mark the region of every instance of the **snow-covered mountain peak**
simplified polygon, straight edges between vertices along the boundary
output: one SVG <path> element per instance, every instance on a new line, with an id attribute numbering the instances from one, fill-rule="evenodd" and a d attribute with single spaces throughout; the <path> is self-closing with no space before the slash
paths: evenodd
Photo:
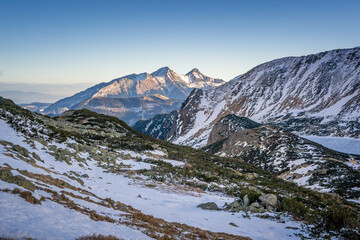
<path id="1" fill-rule="evenodd" d="M 51 114 L 56 115 L 60 114 L 66 110 L 72 109 L 76 106 L 86 107 L 90 100 L 96 98 L 134 98 L 152 96 L 155 94 L 159 94 L 167 98 L 180 100 L 184 100 L 194 88 L 200 88 L 207 89 L 221 85 L 225 81 L 218 79 L 214 79 L 201 74 L 197 69 L 193 69 L 191 75 L 182 75 L 178 74 L 166 66 L 165 66 L 150 74 L 146 72 L 138 74 L 133 73 L 113 80 L 107 83 L 100 84 L 73 96 L 59 101 L 49 106 L 44 112 L 46 114 Z M 111 106 L 104 106 L 100 108 L 108 108 Z"/>
<path id="2" fill-rule="evenodd" d="M 200 88 L 207 89 L 219 86 L 225 83 L 225 81 L 221 79 L 215 79 L 207 76 L 200 72 L 199 69 L 195 68 L 194 68 L 186 74 L 181 76 L 186 83 L 195 88 Z"/>
<path id="3" fill-rule="evenodd" d="M 195 74 L 195 73 L 199 74 L 203 75 L 202 74 L 199 70 L 198 68 L 194 68 L 185 75 L 188 75 Z"/>
<path id="4" fill-rule="evenodd" d="M 150 74 L 154 77 L 162 77 L 166 76 L 169 72 L 173 72 L 168 66 L 164 66 L 166 67 L 163 67 L 159 69 L 152 73 Z"/>

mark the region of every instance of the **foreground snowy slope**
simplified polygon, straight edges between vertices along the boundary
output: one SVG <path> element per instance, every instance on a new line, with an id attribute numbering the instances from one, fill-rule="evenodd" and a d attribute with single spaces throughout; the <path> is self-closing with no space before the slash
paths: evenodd
<path id="1" fill-rule="evenodd" d="M 53 119 L 32 113 L 17 106 L 8 100 L 0 98 L 0 189 L 1 203 L 0 230 L 2 235 L 10 237 L 59 238 L 72 239 L 81 235 L 95 233 L 110 234 L 127 239 L 167 238 L 176 239 L 196 239 L 200 238 L 217 239 L 273 239 L 296 238 L 295 233 L 308 235 L 315 234 L 320 237 L 327 235 L 356 236 L 358 225 L 358 206 L 339 197 L 314 192 L 283 181 L 260 169 L 235 159 L 222 158 L 189 148 L 178 146 L 139 134 L 118 119 L 84 110 L 67 112 L 59 118 Z M 216 204 L 218 210 L 205 210 L 196 206 L 210 202 Z M 334 223 L 329 214 L 341 219 L 340 223 Z M 55 222 L 46 219 L 50 216 L 59 220 Z M 74 219 L 76 227 L 67 219 Z M 275 202 L 269 203 L 270 199 L 275 197 Z"/>

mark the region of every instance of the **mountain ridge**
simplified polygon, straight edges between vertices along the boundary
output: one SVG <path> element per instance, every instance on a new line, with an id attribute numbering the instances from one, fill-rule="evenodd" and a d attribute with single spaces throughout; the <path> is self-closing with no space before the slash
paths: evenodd
<path id="1" fill-rule="evenodd" d="M 205 146 L 212 127 L 219 119 L 229 114 L 247 117 L 261 123 L 274 123 L 301 134 L 306 134 L 319 132 L 323 135 L 333 135 L 360 137 L 359 123 L 360 117 L 360 60 L 360 48 L 335 50 L 299 57 L 289 57 L 273 60 L 255 67 L 249 71 L 214 89 L 204 90 L 198 89 L 193 91 L 184 103 L 193 102 L 191 107 L 185 104 L 180 110 L 173 130 L 168 139 L 174 143 L 201 147 Z"/>

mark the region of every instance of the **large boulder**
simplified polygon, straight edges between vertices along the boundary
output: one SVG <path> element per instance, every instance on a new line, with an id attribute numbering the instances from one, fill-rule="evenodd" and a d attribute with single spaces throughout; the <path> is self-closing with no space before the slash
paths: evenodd
<path id="1" fill-rule="evenodd" d="M 208 203 L 203 203 L 198 205 L 197 207 L 201 208 L 205 210 L 219 210 L 219 209 L 216 203 L 212 202 L 206 202 Z"/>
<path id="2" fill-rule="evenodd" d="M 266 194 L 261 196 L 260 195 L 259 199 L 263 204 L 264 206 L 269 207 L 275 208 L 277 204 L 277 199 L 276 195 L 272 194 Z"/>

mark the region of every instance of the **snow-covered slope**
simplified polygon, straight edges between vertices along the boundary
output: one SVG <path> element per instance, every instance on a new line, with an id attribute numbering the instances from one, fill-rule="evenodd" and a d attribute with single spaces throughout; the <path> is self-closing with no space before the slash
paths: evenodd
<path id="1" fill-rule="evenodd" d="M 297 187 L 274 177 L 265 171 L 239 160 L 219 157 L 186 147 L 178 146 L 143 135 L 133 130 L 117 118 L 99 114 L 87 110 L 69 111 L 55 119 L 32 113 L 5 99 L 0 98 L 0 233 L 2 237 L 16 238 L 29 237 L 37 239 L 73 239 L 82 235 L 89 235 L 95 233 L 106 235 L 110 234 L 126 239 L 250 239 L 284 239 L 290 236 L 295 239 L 300 238 L 300 234 L 307 236 L 312 227 L 315 233 L 328 234 L 341 234 L 340 229 L 354 230 L 358 225 L 348 225 L 353 221 L 357 221 L 358 208 L 356 204 L 349 203 L 340 197 L 326 195 Z M 337 204 L 335 210 L 352 214 L 329 232 L 328 226 L 332 220 L 321 217 L 336 214 L 329 206 L 335 198 Z M 299 203 L 297 201 L 309 201 L 309 210 L 301 212 L 292 212 L 287 203 Z M 308 218 L 315 209 L 322 211 L 319 219 L 320 225 Z M 218 210 L 207 210 L 196 206 L 210 202 Z M 304 222 L 294 221 L 296 217 Z M 276 200 L 269 203 L 269 198 Z"/>
<path id="2" fill-rule="evenodd" d="M 88 101 L 95 98 L 133 98 L 149 96 L 156 94 L 159 94 L 169 98 L 183 100 L 186 98 L 193 88 L 200 88 L 207 89 L 218 86 L 224 83 L 224 81 L 219 79 L 215 79 L 205 76 L 196 69 L 191 71 L 185 75 L 181 75 L 176 73 L 168 67 L 163 67 L 150 74 L 149 73 L 133 74 L 118 78 L 106 83 L 99 84 L 75 95 L 58 101 L 47 108 L 44 112 L 45 114 L 58 115 L 67 110 L 72 109 L 76 105 L 81 104 L 86 108 L 84 101 Z M 103 108 L 107 107 L 105 104 Z"/>
<path id="3" fill-rule="evenodd" d="M 194 91 L 187 99 L 176 120 L 175 129 L 169 137 L 170 141 L 179 144 L 201 147 L 205 146 L 213 125 L 221 118 L 230 113 L 240 116 L 244 116 L 262 123 L 275 123 L 295 132 L 310 134 L 332 135 L 360 137 L 360 47 L 350 49 L 334 50 L 301 57 L 287 57 L 262 64 L 239 76 L 227 83 L 214 89 Z"/>

